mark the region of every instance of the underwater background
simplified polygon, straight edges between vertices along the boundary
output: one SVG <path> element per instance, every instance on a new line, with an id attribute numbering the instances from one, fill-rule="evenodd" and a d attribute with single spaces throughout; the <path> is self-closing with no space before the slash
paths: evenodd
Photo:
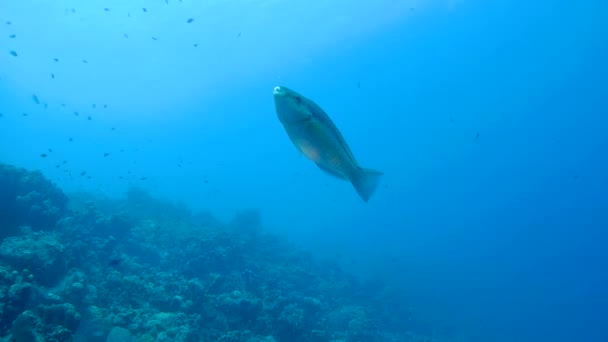
<path id="1" fill-rule="evenodd" d="M 10 341 L 357 341 L 608 341 L 608 12 L 606 1 L 425 0 L 329 1 L 278 0 L 220 1 L 159 0 L 23 1 L 0 0 L 0 327 L 1 338 Z M 366 204 L 348 183 L 326 175 L 294 148 L 277 118 L 271 92 L 278 84 L 296 90 L 322 106 L 340 130 L 362 166 L 384 172 L 380 187 Z"/>

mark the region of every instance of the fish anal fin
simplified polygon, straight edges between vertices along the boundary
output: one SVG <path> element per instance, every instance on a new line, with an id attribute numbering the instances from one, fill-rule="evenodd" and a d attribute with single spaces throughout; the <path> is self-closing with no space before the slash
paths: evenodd
<path id="1" fill-rule="evenodd" d="M 340 173 L 325 166 L 320 163 L 316 163 L 316 164 L 321 170 L 330 175 L 337 178 L 342 179 L 346 179 L 346 177 Z"/>

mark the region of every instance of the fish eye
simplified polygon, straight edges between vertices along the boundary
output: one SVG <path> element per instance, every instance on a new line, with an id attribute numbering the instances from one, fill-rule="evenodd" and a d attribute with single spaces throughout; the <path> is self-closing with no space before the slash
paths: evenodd
<path id="1" fill-rule="evenodd" d="M 296 97 L 295 98 L 296 102 L 299 104 L 301 104 L 301 98 L 302 97 L 298 96 Z"/>

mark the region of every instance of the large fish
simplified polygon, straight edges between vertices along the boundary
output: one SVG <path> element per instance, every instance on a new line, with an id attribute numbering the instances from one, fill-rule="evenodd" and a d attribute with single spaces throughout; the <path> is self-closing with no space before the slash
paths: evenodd
<path id="1" fill-rule="evenodd" d="M 342 135 L 326 113 L 314 102 L 295 92 L 285 87 L 280 86 L 273 89 L 274 100 L 277 114 L 289 137 L 298 150 L 315 163 L 320 169 L 333 176 L 350 181 L 362 199 L 367 202 L 374 192 L 383 173 L 360 167 Z"/>

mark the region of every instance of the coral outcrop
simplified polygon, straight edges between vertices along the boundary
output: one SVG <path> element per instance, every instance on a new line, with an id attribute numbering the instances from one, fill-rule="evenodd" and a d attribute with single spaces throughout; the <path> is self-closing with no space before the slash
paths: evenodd
<path id="1" fill-rule="evenodd" d="M 0 238 L 17 233 L 20 226 L 28 226 L 35 230 L 49 230 L 53 228 L 58 220 L 66 213 L 68 198 L 59 188 L 49 181 L 38 171 L 31 172 L 24 169 L 0 163 L 0 222 L 2 226 L 0 230 Z"/>
<path id="2" fill-rule="evenodd" d="M 243 211 L 228 224 L 222 224 L 207 213 L 194 214 L 183 206 L 156 200 L 141 190 L 131 190 L 126 200 L 79 198 L 70 211 L 66 209 L 67 198 L 41 175 L 6 166 L 0 166 L 0 181 L 8 188 L 0 188 L 2 205 L 11 208 L 10 214 L 5 210 L 1 215 L 9 215 L 11 226 L 30 225 L 32 229 L 15 230 L 0 242 L 0 338 L 9 341 L 85 341 L 101 342 L 146 341 L 298 342 L 302 341 L 329 342 L 422 341 L 422 337 L 407 332 L 407 327 L 393 322 L 407 322 L 407 313 L 390 308 L 407 306 L 386 288 L 373 292 L 334 264 L 317 262 L 311 255 L 277 236 L 263 231 L 259 212 L 252 210 Z M 395 305 L 385 305 L 388 297 Z"/>

